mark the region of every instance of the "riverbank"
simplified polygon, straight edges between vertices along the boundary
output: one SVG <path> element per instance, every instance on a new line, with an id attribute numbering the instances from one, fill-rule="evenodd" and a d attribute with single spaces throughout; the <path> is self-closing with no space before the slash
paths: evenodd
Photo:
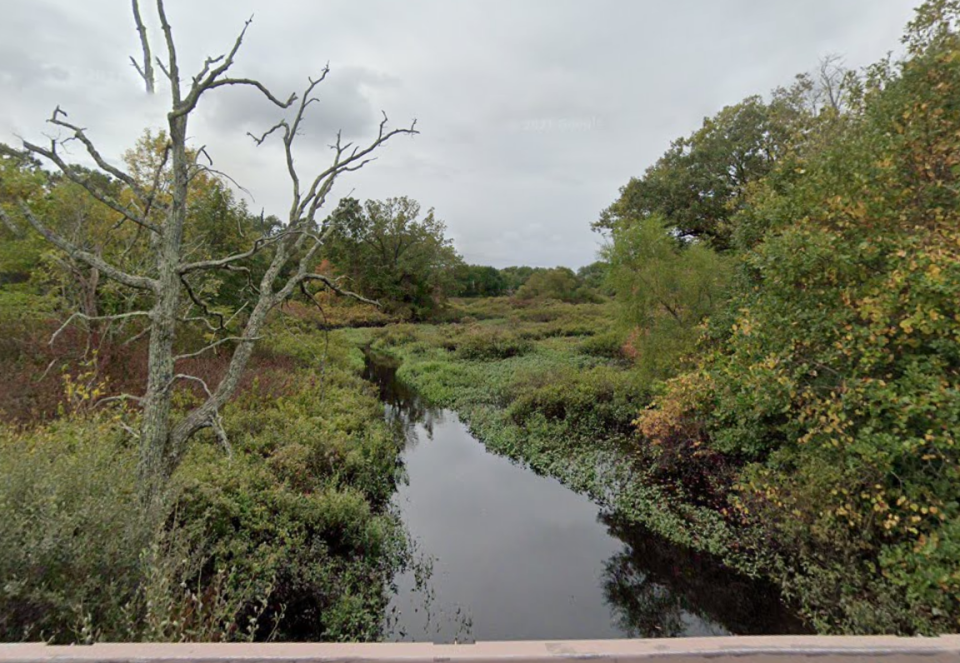
<path id="1" fill-rule="evenodd" d="M 435 406 L 454 410 L 473 434 L 491 450 L 528 465 L 533 471 L 557 478 L 572 489 L 589 496 L 623 521 L 641 525 L 669 542 L 711 555 L 742 574 L 778 579 L 773 570 L 780 562 L 723 512 L 708 466 L 694 462 L 688 467 L 658 466 L 655 450 L 645 449 L 633 425 L 639 411 L 655 397 L 654 386 L 642 381 L 624 352 L 623 341 L 609 326 L 614 317 L 611 303 L 566 304 L 549 301 L 519 306 L 504 298 L 457 302 L 460 323 L 437 325 L 395 325 L 377 330 L 343 330 L 338 333 L 343 339 L 399 361 L 397 377 Z"/>
<path id="2" fill-rule="evenodd" d="M 378 384 L 388 420 L 402 433 L 406 445 L 402 456 L 407 478 L 393 499 L 399 516 L 418 551 L 429 563 L 432 573 L 423 584 L 414 571 L 399 575 L 388 615 L 391 627 L 385 637 L 395 641 L 456 642 L 542 639 L 707 636 L 805 633 L 801 622 L 781 605 L 775 587 L 731 571 L 709 555 L 674 545 L 656 534 L 606 514 L 596 503 L 551 478 L 493 452 L 471 434 L 456 412 L 426 404 L 419 394 L 396 378 L 397 364 L 369 353 L 365 377 Z"/>

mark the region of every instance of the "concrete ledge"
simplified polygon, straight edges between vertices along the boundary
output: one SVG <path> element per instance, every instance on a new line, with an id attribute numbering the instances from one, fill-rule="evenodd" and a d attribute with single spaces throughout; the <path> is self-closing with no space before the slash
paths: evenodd
<path id="1" fill-rule="evenodd" d="M 921 660 L 930 663 L 960 663 L 960 634 L 930 638 L 798 636 L 652 639 L 638 640 L 483 642 L 467 645 L 437 645 L 426 643 L 371 644 L 297 643 L 243 644 L 99 644 L 91 646 L 49 646 L 42 644 L 0 644 L 0 663 L 104 662 L 109 663 L 313 663 L 331 663 L 367 661 L 390 663 L 499 663 L 554 663 L 568 659 L 598 659 L 621 663 L 640 662 L 661 659 L 671 663 L 736 661 L 742 663 L 767 661 L 814 660 L 818 663 L 882 660 L 886 663 Z"/>

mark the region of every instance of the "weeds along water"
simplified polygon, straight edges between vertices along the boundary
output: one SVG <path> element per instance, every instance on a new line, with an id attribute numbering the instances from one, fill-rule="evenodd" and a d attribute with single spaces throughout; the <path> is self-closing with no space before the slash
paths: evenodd
<path id="1" fill-rule="evenodd" d="M 420 563 L 394 578 L 384 637 L 394 641 L 461 642 L 487 640 L 689 636 L 796 632 L 803 627 L 782 605 L 773 586 L 737 574 L 709 556 L 672 546 L 666 539 L 606 514 L 596 501 L 523 463 L 494 452 L 477 439 L 454 411 L 432 405 L 396 377 L 397 361 L 368 354 L 365 376 L 376 384 L 386 407 L 385 416 L 405 443 L 403 458 L 407 478 L 393 500 Z"/>
<path id="2" fill-rule="evenodd" d="M 490 450 L 514 460 L 538 474 L 556 478 L 573 490 L 587 496 L 620 521 L 643 526 L 647 534 L 715 557 L 719 565 L 757 576 L 756 559 L 739 550 L 738 533 L 730 529 L 719 514 L 676 489 L 668 490 L 651 473 L 650 459 L 641 452 L 633 422 L 638 412 L 654 395 L 650 380 L 634 369 L 623 351 L 623 338 L 610 327 L 610 303 L 567 304 L 550 302 L 518 307 L 504 298 L 457 302 L 459 321 L 452 324 L 404 324 L 373 330 L 341 330 L 346 340 L 392 361 L 398 381 L 432 406 L 455 411 L 470 433 Z"/>

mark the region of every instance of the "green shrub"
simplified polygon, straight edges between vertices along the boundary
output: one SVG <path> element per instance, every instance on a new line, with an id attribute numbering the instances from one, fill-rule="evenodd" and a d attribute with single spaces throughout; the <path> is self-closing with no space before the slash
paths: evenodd
<path id="1" fill-rule="evenodd" d="M 617 434 L 630 434 L 638 403 L 644 402 L 648 397 L 645 388 L 628 372 L 607 367 L 599 367 L 585 371 L 563 370 L 537 375 L 533 382 L 529 379 L 516 381 L 510 388 L 515 397 L 508 409 L 509 416 L 520 425 L 539 415 L 548 420 L 562 420 L 579 433 L 609 436 Z"/>
<path id="2" fill-rule="evenodd" d="M 0 641 L 48 641 L 59 643 L 107 641 L 248 639 L 255 636 L 264 589 L 249 577 L 240 581 L 221 568 L 210 570 L 204 542 L 196 537 L 192 526 L 165 528 L 144 519 L 135 493 L 136 453 L 118 434 L 112 422 L 106 418 L 68 419 L 23 433 L 0 428 L 0 580 Z"/>
<path id="3" fill-rule="evenodd" d="M 577 348 L 579 352 L 585 355 L 609 359 L 624 359 L 625 357 L 623 350 L 624 339 L 620 333 L 613 331 L 592 336 L 584 339 L 579 343 Z"/>
<path id="4" fill-rule="evenodd" d="M 456 348 L 460 357 L 470 360 L 495 360 L 524 355 L 533 349 L 533 343 L 517 333 L 495 328 L 478 326 L 470 328 L 460 335 L 456 342 Z"/>
<path id="5" fill-rule="evenodd" d="M 136 453 L 120 444 L 117 436 L 108 423 L 63 421 L 25 434 L 0 428 L 0 584 L 0 641 L 52 639 L 58 642 L 85 641 L 94 630 L 118 635 L 130 626 L 124 613 L 134 600 L 140 581 L 140 552 L 151 534 L 149 525 L 140 522 L 134 488 Z"/>
<path id="6" fill-rule="evenodd" d="M 316 332 L 299 340 L 290 329 L 277 333 L 273 352 L 289 352 L 318 371 L 288 367 L 266 369 L 222 413 L 233 451 L 230 457 L 208 434 L 193 441 L 171 484 L 171 509 L 161 522 L 143 522 L 136 495 L 136 449 L 108 416 L 62 419 L 50 425 L 17 431 L 0 426 L 0 640 L 48 640 L 64 643 L 112 640 L 261 640 L 269 638 L 320 640 L 376 640 L 387 602 L 385 587 L 407 558 L 402 526 L 386 509 L 399 477 L 399 442 L 387 425 L 374 389 L 354 372 L 358 355 L 335 334 L 326 339 Z M 282 377 L 284 389 L 274 388 Z"/>

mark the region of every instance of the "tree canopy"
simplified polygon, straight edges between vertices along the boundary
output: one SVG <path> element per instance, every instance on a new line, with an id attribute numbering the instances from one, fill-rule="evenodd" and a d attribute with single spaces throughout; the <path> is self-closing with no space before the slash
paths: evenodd
<path id="1" fill-rule="evenodd" d="M 434 312 L 454 290 L 456 270 L 462 262 L 446 234 L 446 226 L 430 209 L 421 218 L 421 208 L 418 202 L 407 197 L 398 197 L 381 201 L 369 200 L 362 204 L 354 198 L 343 199 L 327 221 L 333 232 L 324 248 L 324 255 L 337 273 L 346 277 L 353 288 L 378 301 L 390 310 L 421 319 Z"/>

